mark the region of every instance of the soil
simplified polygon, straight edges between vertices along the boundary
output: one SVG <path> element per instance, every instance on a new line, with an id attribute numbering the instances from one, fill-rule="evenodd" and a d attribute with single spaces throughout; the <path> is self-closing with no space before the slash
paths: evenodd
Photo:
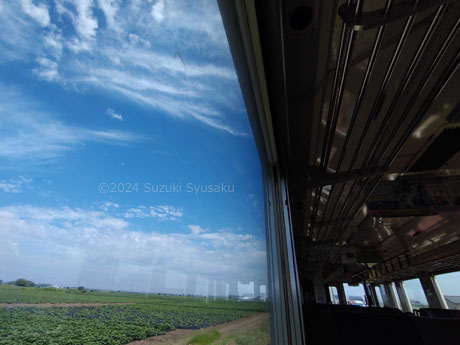
<path id="1" fill-rule="evenodd" d="M 157 344 L 180 345 L 184 345 L 188 339 L 192 337 L 197 333 L 201 332 L 203 329 L 194 330 L 184 329 L 180 329 L 170 332 L 169 332 L 164 335 L 152 337 L 139 341 L 132 342 L 126 345 L 150 345 Z M 241 332 L 259 327 L 263 322 L 269 318 L 269 313 L 259 313 L 246 318 L 236 320 L 226 323 L 204 329 L 217 329 L 222 334 L 229 334 L 239 332 Z"/>

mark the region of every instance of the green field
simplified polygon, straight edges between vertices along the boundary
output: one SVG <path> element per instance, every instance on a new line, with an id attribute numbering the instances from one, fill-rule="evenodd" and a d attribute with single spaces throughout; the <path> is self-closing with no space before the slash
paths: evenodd
<path id="1" fill-rule="evenodd" d="M 108 303 L 112 305 L 98 306 L 35 307 L 13 306 L 0 309 L 0 344 L 75 344 L 100 345 L 122 344 L 152 336 L 159 335 L 175 329 L 195 329 L 207 327 L 249 316 L 255 313 L 268 311 L 268 304 L 261 302 L 241 302 L 233 300 L 211 299 L 192 297 L 162 296 L 162 295 L 113 292 L 80 292 L 76 290 L 60 290 L 45 288 L 32 288 L 9 286 L 0 286 L 0 303 Z M 119 305 L 115 303 L 134 303 L 129 305 Z"/>

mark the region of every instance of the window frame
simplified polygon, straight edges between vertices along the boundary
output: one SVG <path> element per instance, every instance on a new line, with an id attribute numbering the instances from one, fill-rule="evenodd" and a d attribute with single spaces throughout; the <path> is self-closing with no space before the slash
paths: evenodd
<path id="1" fill-rule="evenodd" d="M 270 303 L 271 344 L 284 344 L 299 345 L 304 344 L 304 331 L 302 313 L 301 293 L 297 268 L 289 204 L 289 193 L 285 175 L 278 161 L 271 119 L 269 103 L 261 52 L 260 47 L 254 1 L 250 0 L 238 1 L 218 0 L 222 18 L 246 107 L 261 162 L 264 190 L 264 197 L 266 224 L 267 255 L 269 299 Z"/>

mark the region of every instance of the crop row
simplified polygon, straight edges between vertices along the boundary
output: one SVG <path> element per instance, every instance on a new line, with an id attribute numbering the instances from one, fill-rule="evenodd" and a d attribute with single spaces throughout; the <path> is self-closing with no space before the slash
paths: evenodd
<path id="1" fill-rule="evenodd" d="M 64 289 L 42 288 L 31 288 L 8 286 L 0 286 L 0 303 L 104 303 L 139 303 L 144 304 L 151 303 L 157 306 L 188 308 L 193 309 L 203 307 L 207 309 L 213 309 L 222 310 L 222 309 L 250 311 L 259 312 L 268 311 L 268 303 L 258 302 L 240 302 L 236 300 L 217 299 L 201 297 L 168 296 L 156 294 L 147 294 L 123 292 L 108 292 L 98 291 L 82 293 L 74 289 L 62 290 Z"/>
<path id="2" fill-rule="evenodd" d="M 0 309 L 0 344 L 82 344 L 95 345 L 104 344 L 109 345 L 122 344 L 152 336 L 159 335 L 177 328 L 186 329 L 193 329 L 207 327 L 251 315 L 253 311 L 248 311 L 225 309 L 192 308 L 168 307 L 149 303 L 150 304 L 88 307 L 17 308 L 6 308 Z"/>

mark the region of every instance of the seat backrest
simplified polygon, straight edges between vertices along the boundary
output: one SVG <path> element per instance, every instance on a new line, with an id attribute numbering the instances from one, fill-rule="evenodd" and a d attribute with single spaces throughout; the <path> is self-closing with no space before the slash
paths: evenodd
<path id="1" fill-rule="evenodd" d="M 420 315 L 421 316 L 430 317 L 443 318 L 447 318 L 460 319 L 460 310 L 443 309 L 435 308 L 422 308 L 418 311 Z"/>
<path id="2" fill-rule="evenodd" d="M 363 312 L 335 311 L 325 310 L 319 312 L 315 321 L 315 325 L 306 326 L 306 332 L 313 332 L 311 344 L 322 344 L 339 345 L 343 344 L 364 345 L 391 345 L 395 344 L 414 345 L 425 345 L 418 332 L 411 318 L 402 314 Z"/>
<path id="3" fill-rule="evenodd" d="M 460 344 L 460 319 L 427 318 L 429 317 L 413 317 L 414 324 L 415 324 L 419 334 L 422 338 L 425 345 L 456 345 Z"/>

